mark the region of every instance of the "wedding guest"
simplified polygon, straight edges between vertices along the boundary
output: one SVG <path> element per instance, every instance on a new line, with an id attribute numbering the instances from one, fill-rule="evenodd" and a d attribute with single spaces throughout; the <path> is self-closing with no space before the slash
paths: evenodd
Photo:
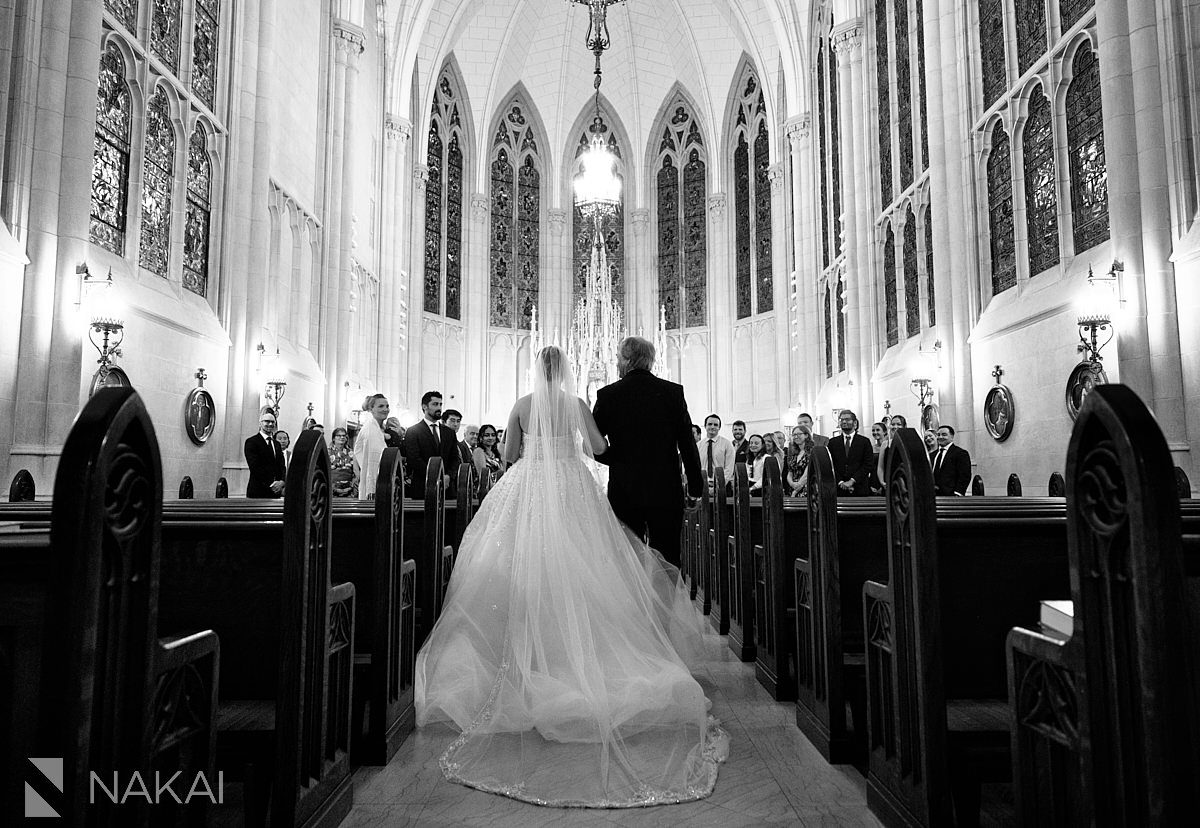
<path id="1" fill-rule="evenodd" d="M 719 435 L 721 420 L 719 416 L 714 413 L 705 418 L 704 426 L 707 435 L 699 445 L 702 469 L 706 477 L 711 480 L 714 475 L 714 470 L 719 467 L 723 469 L 725 481 L 730 484 L 733 480 L 734 462 L 734 449 L 729 440 Z"/>
<path id="2" fill-rule="evenodd" d="M 763 435 L 753 434 L 747 440 L 747 470 L 752 494 L 761 494 L 761 485 L 763 461 L 767 455 L 764 449 Z"/>
<path id="3" fill-rule="evenodd" d="M 806 428 L 812 436 L 814 446 L 819 446 L 828 445 L 829 441 L 828 437 L 816 433 L 814 426 L 813 418 L 807 413 L 801 413 L 797 419 L 797 425 Z"/>
<path id="4" fill-rule="evenodd" d="M 335 497 L 355 498 L 358 496 L 354 470 L 354 460 L 353 453 L 348 443 L 348 431 L 343 427 L 336 427 L 332 434 L 332 444 L 329 451 L 332 490 Z"/>
<path id="5" fill-rule="evenodd" d="M 301 430 L 306 430 L 311 429 L 316 427 L 317 425 L 316 419 L 310 416 L 306 417 L 302 423 Z"/>
<path id="6" fill-rule="evenodd" d="M 886 421 L 871 424 L 871 436 L 873 455 L 872 469 L 869 484 L 871 494 L 882 494 L 883 487 L 882 480 L 882 475 L 879 470 L 882 464 L 883 451 L 889 440 L 889 429 Z"/>
<path id="7" fill-rule="evenodd" d="M 479 426 L 468 424 L 462 428 L 462 439 L 458 441 L 458 449 L 462 463 L 473 463 L 473 450 L 478 443 Z"/>
<path id="8" fill-rule="evenodd" d="M 954 444 L 955 429 L 948 425 L 940 425 L 936 434 L 937 448 L 933 455 L 933 473 L 936 495 L 964 496 L 971 479 L 971 459 L 968 451 Z"/>
<path id="9" fill-rule="evenodd" d="M 474 462 L 481 479 L 485 476 L 490 475 L 495 479 L 499 478 L 503 472 L 504 468 L 503 460 L 498 448 L 498 432 L 495 426 L 491 424 L 483 424 L 479 430 L 479 443 L 472 453 Z"/>
<path id="10" fill-rule="evenodd" d="M 693 436 L 696 443 L 699 444 L 701 440 L 702 436 L 702 431 L 699 425 L 693 423 L 691 427 L 692 428 Z"/>
<path id="11" fill-rule="evenodd" d="M 732 444 L 735 452 L 734 460 L 735 464 L 741 462 L 747 462 L 748 442 L 746 439 L 746 425 L 744 421 L 740 420 L 735 420 L 731 426 L 733 438 Z"/>
<path id="12" fill-rule="evenodd" d="M 397 417 L 388 417 L 383 426 L 384 435 L 387 447 L 403 448 L 404 439 L 406 431 L 399 421 Z"/>
<path id="13" fill-rule="evenodd" d="M 426 471 L 430 458 L 441 457 L 443 473 L 450 479 L 446 497 L 453 497 L 457 487 L 457 475 L 461 457 L 454 432 L 442 425 L 442 394 L 438 391 L 426 391 L 421 398 L 422 419 L 406 431 L 403 443 L 405 458 L 411 477 L 410 496 L 419 499 L 424 499 Z"/>
<path id="14" fill-rule="evenodd" d="M 812 449 L 814 445 L 811 431 L 803 426 L 797 426 L 792 429 L 792 439 L 788 446 L 786 457 L 786 484 L 791 496 L 801 496 L 805 494 L 807 489 L 807 469 Z"/>
<path id="15" fill-rule="evenodd" d="M 897 430 L 901 428 L 907 428 L 907 420 L 902 414 L 892 415 L 887 424 L 888 432 L 884 447 L 879 453 L 876 463 L 876 477 L 880 482 L 881 491 L 885 486 L 885 480 L 887 457 L 890 450 L 890 444 Z"/>
<path id="16" fill-rule="evenodd" d="M 363 408 L 369 415 L 360 429 L 353 446 L 354 470 L 358 483 L 359 497 L 363 499 L 374 499 L 376 481 L 383 451 L 387 446 L 383 427 L 390 410 L 389 403 L 383 394 L 373 394 L 364 401 Z"/>
<path id="17" fill-rule="evenodd" d="M 283 430 L 278 430 L 275 435 L 275 439 L 283 453 L 285 471 L 289 467 L 292 453 L 290 446 L 290 437 L 289 433 Z"/>
<path id="18" fill-rule="evenodd" d="M 763 434 L 764 447 L 764 451 L 767 455 L 775 457 L 781 476 L 784 474 L 785 466 L 785 445 L 782 432 L 767 432 Z"/>
<path id="19" fill-rule="evenodd" d="M 870 440 L 858 433 L 858 419 L 854 412 L 844 408 L 838 416 L 840 435 L 831 439 L 828 444 L 833 464 L 834 478 L 837 482 L 838 496 L 863 496 L 869 494 L 868 484 L 873 460 Z"/>
<path id="20" fill-rule="evenodd" d="M 246 498 L 277 498 L 282 496 L 285 478 L 285 471 L 283 453 L 274 437 L 277 426 L 277 418 L 273 409 L 267 407 L 260 410 L 259 431 L 245 440 L 244 453 L 249 472 L 246 493 Z"/>
<path id="21" fill-rule="evenodd" d="M 924 431 L 923 438 L 927 453 L 927 456 L 931 466 L 933 462 L 933 454 L 937 447 L 937 439 L 936 430 L 929 428 Z"/>

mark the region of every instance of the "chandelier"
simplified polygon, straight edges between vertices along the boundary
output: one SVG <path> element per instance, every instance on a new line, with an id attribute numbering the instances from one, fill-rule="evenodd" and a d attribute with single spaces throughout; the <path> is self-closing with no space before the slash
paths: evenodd
<path id="1" fill-rule="evenodd" d="M 604 134 L 607 130 L 600 115 L 599 91 L 602 79 L 601 58 L 611 43 L 607 25 L 607 8 L 624 0 L 569 0 L 575 4 L 587 6 L 589 11 L 589 24 L 585 39 L 586 46 L 595 56 L 594 81 L 595 113 L 589 129 L 591 135 L 589 146 L 582 159 L 582 170 L 574 179 L 575 202 L 585 216 L 598 223 L 606 216 L 614 213 L 619 203 L 621 183 L 615 171 L 617 161 L 604 142 Z"/>

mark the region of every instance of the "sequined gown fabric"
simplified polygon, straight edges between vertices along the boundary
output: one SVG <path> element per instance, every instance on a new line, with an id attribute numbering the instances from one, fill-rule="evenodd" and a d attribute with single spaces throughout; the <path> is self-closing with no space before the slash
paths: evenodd
<path id="1" fill-rule="evenodd" d="M 684 661 L 699 657 L 704 624 L 691 605 L 674 567 L 623 528 L 581 456 L 575 438 L 525 438 L 523 455 L 490 492 L 464 536 L 443 611 L 416 661 L 416 705 L 418 725 L 445 720 L 463 731 L 440 758 L 446 778 L 480 789 L 543 805 L 620 808 L 689 801 L 711 794 L 728 739 L 708 714 L 709 702 Z"/>

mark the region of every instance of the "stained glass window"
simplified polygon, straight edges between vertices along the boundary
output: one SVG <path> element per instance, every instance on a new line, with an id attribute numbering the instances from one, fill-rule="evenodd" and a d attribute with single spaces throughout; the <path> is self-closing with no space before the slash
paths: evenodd
<path id="1" fill-rule="evenodd" d="M 129 32 L 136 35 L 137 31 L 138 5 L 138 0 L 104 0 L 106 9 Z"/>
<path id="2" fill-rule="evenodd" d="M 514 302 L 514 232 L 513 217 L 514 211 L 513 184 L 514 172 L 507 149 L 501 147 L 495 154 L 491 167 L 491 177 L 490 324 L 502 327 L 515 327 Z M 502 125 L 503 134 L 507 137 L 507 129 Z"/>
<path id="3" fill-rule="evenodd" d="M 533 315 L 539 296 L 540 190 L 540 172 L 531 156 L 525 156 L 518 174 L 518 226 L 517 249 L 518 277 L 517 299 L 518 327 L 524 330 L 531 329 Z"/>
<path id="4" fill-rule="evenodd" d="M 895 256 L 895 235 L 893 229 L 889 224 L 886 231 L 882 252 L 883 260 L 885 303 L 886 339 L 888 347 L 898 344 L 899 339 L 898 317 L 897 274 Z"/>
<path id="5" fill-rule="evenodd" d="M 463 205 L 464 143 L 457 88 L 448 72 L 443 72 L 433 99 L 430 124 L 426 147 L 427 179 L 425 197 L 424 270 L 423 307 L 426 312 L 442 315 L 452 319 L 461 319 Z"/>
<path id="6" fill-rule="evenodd" d="M 147 110 L 142 191 L 140 253 L 139 262 L 143 267 L 164 278 L 168 275 L 170 242 L 172 189 L 174 181 L 175 147 L 175 134 L 171 119 L 167 97 L 161 87 L 150 100 Z"/>
<path id="7" fill-rule="evenodd" d="M 933 244 L 932 205 L 926 208 L 924 215 L 925 247 L 925 267 L 928 307 L 928 323 L 932 328 L 936 323 L 935 284 L 935 274 Z"/>
<path id="8" fill-rule="evenodd" d="M 907 4 L 909 0 L 894 0 L 893 11 L 895 31 L 897 116 L 899 133 L 898 152 L 900 187 L 904 191 L 913 181 L 914 170 L 913 155 L 913 141 L 911 71 L 911 65 L 909 53 L 909 34 Z"/>
<path id="9" fill-rule="evenodd" d="M 1059 0 L 1059 6 L 1062 32 L 1066 32 L 1082 19 L 1085 14 L 1093 7 L 1095 0 Z"/>
<path id="10" fill-rule="evenodd" d="M 1006 42 L 1003 25 L 1004 11 L 1003 0 L 980 0 L 979 9 L 980 45 L 984 106 L 988 107 L 998 99 L 1007 87 L 1007 77 L 1005 59 L 1005 50 Z"/>
<path id="11" fill-rule="evenodd" d="M 735 226 L 736 296 L 736 314 L 738 319 L 749 317 L 752 313 L 751 282 L 750 186 L 749 165 L 749 151 L 745 134 L 738 134 L 737 147 L 734 154 Z"/>
<path id="12" fill-rule="evenodd" d="M 992 145 L 987 164 L 989 227 L 993 295 L 997 294 L 1014 286 L 1016 282 L 1016 268 L 1011 171 L 1010 142 L 1001 124 L 997 122 L 993 130 Z"/>
<path id="13" fill-rule="evenodd" d="M 827 281 L 824 292 L 824 313 L 825 375 L 828 379 L 833 376 L 833 355 L 834 343 L 832 325 L 832 314 L 831 291 Z"/>
<path id="14" fill-rule="evenodd" d="M 1049 102 L 1039 89 L 1030 100 L 1029 113 L 1023 133 L 1025 200 L 1031 277 L 1059 263 L 1056 183 L 1053 150 L 1052 117 Z"/>
<path id="15" fill-rule="evenodd" d="M 924 34 L 923 0 L 916 0 L 915 5 L 916 18 L 915 35 L 917 43 L 919 98 L 919 125 L 921 152 L 921 168 L 926 170 L 929 166 L 929 153 L 927 111 L 927 85 Z"/>
<path id="16" fill-rule="evenodd" d="M 818 57 L 816 73 L 817 87 L 817 123 L 819 176 L 822 264 L 822 268 L 827 268 L 831 261 L 831 249 L 829 228 L 831 223 L 830 215 L 828 173 L 829 161 L 827 147 L 827 125 L 826 80 L 829 59 L 826 39 L 822 38 L 818 44 Z"/>
<path id="17" fill-rule="evenodd" d="M 91 194 L 91 214 L 89 234 L 91 241 L 119 255 L 124 253 L 128 204 L 130 149 L 131 99 L 125 76 L 125 67 L 119 50 L 110 44 L 101 56 L 98 87 Z"/>
<path id="18" fill-rule="evenodd" d="M 704 142 L 695 119 L 685 104 L 674 105 L 672 116 L 664 126 L 659 145 L 658 172 L 655 176 L 657 215 L 659 301 L 665 311 L 667 329 L 701 326 L 707 324 L 706 207 L 706 167 L 703 154 Z"/>
<path id="19" fill-rule="evenodd" d="M 919 280 L 917 256 L 917 231 L 915 217 L 911 205 L 908 206 L 903 233 L 903 273 L 905 297 L 905 322 L 906 336 L 910 337 L 919 335 L 921 326 L 920 313 Z"/>
<path id="20" fill-rule="evenodd" d="M 757 313 L 769 312 L 773 307 L 772 251 L 772 223 L 771 186 L 769 180 L 769 138 L 765 120 L 759 120 L 758 134 L 755 140 L 755 230 L 757 277 Z"/>
<path id="21" fill-rule="evenodd" d="M 1016 28 L 1019 75 L 1028 70 L 1047 50 L 1047 26 L 1045 0 L 1014 0 L 1015 5 L 1014 14 Z"/>
<path id="22" fill-rule="evenodd" d="M 203 128 L 197 125 L 188 143 L 188 161 L 186 211 L 184 234 L 183 284 L 185 288 L 201 296 L 206 296 L 209 252 L 210 218 L 211 166 L 207 145 L 207 136 Z"/>
<path id="23" fill-rule="evenodd" d="M 878 147 L 880 162 L 880 185 L 881 209 L 886 208 L 894 199 L 892 176 L 891 143 L 890 82 L 888 44 L 887 0 L 875 0 L 875 46 L 878 110 Z"/>
<path id="24" fill-rule="evenodd" d="M 844 273 L 836 272 L 832 275 L 835 287 L 836 315 L 837 355 L 839 371 L 848 369 L 846 359 L 846 340 L 845 335 L 846 331 L 845 316 L 845 293 L 843 281 Z"/>
<path id="25" fill-rule="evenodd" d="M 1074 227 L 1074 252 L 1082 252 L 1109 238 L 1107 175 L 1098 62 L 1093 51 L 1085 43 L 1076 50 L 1072 65 L 1072 79 L 1066 94 L 1066 114 L 1071 182 L 1071 202 Z"/>
<path id="26" fill-rule="evenodd" d="M 195 24 L 192 46 L 192 68 L 191 83 L 193 91 L 210 109 L 214 108 L 215 94 L 217 79 L 217 63 L 219 43 L 219 28 L 220 0 L 195 0 L 194 9 Z"/>
<path id="27" fill-rule="evenodd" d="M 152 6 L 150 36 L 151 52 L 175 73 L 178 74 L 181 19 L 180 8 L 180 0 L 151 0 Z"/>
<path id="28" fill-rule="evenodd" d="M 831 179 L 830 186 L 832 194 L 832 212 L 829 230 L 835 257 L 842 253 L 842 239 L 841 226 L 843 209 L 842 205 L 839 108 L 837 72 L 837 64 L 835 56 L 830 52 L 829 61 L 829 143 Z"/>

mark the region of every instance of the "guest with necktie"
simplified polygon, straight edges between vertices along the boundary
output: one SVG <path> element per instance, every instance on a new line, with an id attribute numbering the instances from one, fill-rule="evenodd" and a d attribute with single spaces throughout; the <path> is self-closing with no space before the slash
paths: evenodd
<path id="1" fill-rule="evenodd" d="M 273 409 L 265 406 L 260 412 L 258 433 L 247 438 L 244 445 L 244 454 L 249 471 L 246 493 L 246 498 L 278 498 L 282 496 L 286 471 L 283 451 L 274 438 L 277 427 L 277 418 Z"/>
<path id="2" fill-rule="evenodd" d="M 731 442 L 718 434 L 722 424 L 720 417 L 714 413 L 705 418 L 705 436 L 698 445 L 703 472 L 706 478 L 710 480 L 714 477 L 714 470 L 721 467 L 724 472 L 724 478 L 727 484 L 733 481 L 735 451 Z"/>
<path id="3" fill-rule="evenodd" d="M 968 451 L 954 444 L 955 430 L 951 426 L 941 425 L 936 432 L 937 447 L 931 457 L 936 495 L 951 496 L 965 496 L 971 477 L 971 459 Z"/>
<path id="4" fill-rule="evenodd" d="M 828 448 L 831 455 L 838 496 L 869 496 L 869 482 L 874 459 L 870 439 L 857 433 L 858 421 L 856 414 L 852 410 L 845 409 L 840 412 L 838 419 L 840 433 L 828 439 Z"/>

